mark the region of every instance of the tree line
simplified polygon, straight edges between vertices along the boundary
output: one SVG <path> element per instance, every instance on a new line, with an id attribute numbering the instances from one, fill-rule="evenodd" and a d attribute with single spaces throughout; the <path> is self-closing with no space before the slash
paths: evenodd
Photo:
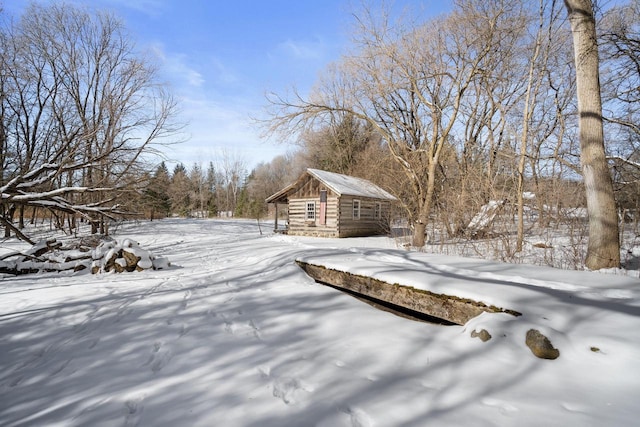
<path id="1" fill-rule="evenodd" d="M 388 12 L 366 8 L 356 16 L 351 50 L 326 70 L 308 96 L 293 91 L 293 96 L 269 95 L 268 132 L 284 137 L 295 134 L 302 143 L 323 132 L 336 133 L 342 123 L 357 122 L 378 144 L 369 153 L 381 152 L 378 164 L 374 155 L 363 161 L 362 175 L 392 190 L 399 198 L 413 229 L 413 246 L 425 245 L 427 225 L 436 221 L 449 236 L 464 235 L 473 216 L 491 200 L 501 200 L 514 208 L 514 220 L 517 224 L 514 250 L 520 251 L 525 237 L 525 212 L 529 211 L 527 194 L 534 194 L 540 224 L 556 219 L 563 205 L 587 206 L 590 242 L 585 265 L 591 268 L 619 266 L 618 215 L 625 209 L 637 210 L 639 206 L 640 137 L 638 104 L 640 3 L 636 0 L 604 10 L 589 0 L 572 1 L 538 0 L 455 0 L 452 12 L 425 21 L 415 14 L 396 18 Z"/>
<path id="2" fill-rule="evenodd" d="M 255 200 L 249 201 L 247 195 L 248 176 L 245 161 L 239 157 L 226 154 L 216 163 L 210 161 L 205 169 L 200 163 L 195 163 L 188 168 L 182 163 L 177 164 L 171 172 L 163 161 L 154 172 L 147 175 L 142 197 L 139 200 L 138 210 L 149 220 L 173 216 L 202 218 L 239 216 L 244 217 L 262 217 L 262 203 L 258 212 Z"/>

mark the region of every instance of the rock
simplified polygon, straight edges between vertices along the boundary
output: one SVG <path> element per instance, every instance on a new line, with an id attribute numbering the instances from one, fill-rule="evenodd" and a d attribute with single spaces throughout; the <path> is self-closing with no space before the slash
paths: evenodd
<path id="1" fill-rule="evenodd" d="M 530 329 L 526 335 L 526 344 L 531 350 L 534 355 L 539 358 L 552 360 L 558 358 L 560 354 L 559 350 L 553 347 L 553 346 L 548 338 L 535 329 Z"/>
<path id="2" fill-rule="evenodd" d="M 129 272 L 133 272 L 136 268 L 138 264 L 138 262 L 141 258 L 137 256 L 136 255 L 136 254 L 126 249 L 122 249 L 121 251 L 122 255 L 126 262 L 125 270 Z M 128 246 L 129 248 L 132 246 Z"/>
<path id="3" fill-rule="evenodd" d="M 125 258 L 117 258 L 115 261 L 114 266 L 113 266 L 116 273 L 121 273 L 125 271 L 126 271 L 126 261 L 123 259 Z"/>
<path id="4" fill-rule="evenodd" d="M 481 329 L 478 333 L 475 329 L 471 333 L 471 337 L 474 338 L 478 338 L 482 341 L 485 342 L 491 339 L 492 337 L 489 332 L 485 329 Z"/>
<path id="5" fill-rule="evenodd" d="M 108 272 L 114 269 L 118 258 L 118 253 L 115 251 L 110 251 L 104 258 L 104 262 L 103 271 Z"/>

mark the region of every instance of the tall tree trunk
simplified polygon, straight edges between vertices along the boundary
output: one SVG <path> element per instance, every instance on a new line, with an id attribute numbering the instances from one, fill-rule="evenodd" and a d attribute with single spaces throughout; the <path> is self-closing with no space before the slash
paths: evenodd
<path id="1" fill-rule="evenodd" d="M 22 230 L 23 229 L 25 228 L 24 215 L 24 205 L 20 205 L 19 207 L 18 214 L 18 228 Z"/>
<path id="2" fill-rule="evenodd" d="M 599 60 L 592 0 L 565 0 L 573 38 L 575 60 L 582 171 L 586 190 L 587 207 L 589 219 L 589 239 L 585 265 L 590 269 L 594 270 L 603 268 L 618 267 L 620 263 L 620 250 L 618 230 L 618 221 L 611 177 L 605 153 L 599 73 Z"/>
<path id="3" fill-rule="evenodd" d="M 517 229 L 516 252 L 520 252 L 523 250 L 524 232 L 524 196 L 525 170 L 529 141 L 529 128 L 533 115 L 538 93 L 540 86 L 539 82 L 540 76 L 536 74 L 537 63 L 541 50 L 544 21 L 544 5 L 542 0 L 540 0 L 539 23 L 535 46 L 529 65 L 526 93 L 524 102 L 523 121 L 521 140 L 520 155 L 518 165 L 517 196 L 517 214 L 518 220 Z M 538 84 L 533 82 L 538 79 Z"/>
<path id="4" fill-rule="evenodd" d="M 12 229 L 11 224 L 13 221 L 14 216 L 15 212 L 15 205 L 11 205 L 7 208 L 5 208 L 4 213 L 4 217 L 7 222 L 5 224 L 5 230 L 4 237 L 6 238 L 10 238 Z"/>
<path id="5" fill-rule="evenodd" d="M 414 225 L 414 232 L 412 240 L 412 245 L 419 248 L 425 246 L 426 242 L 426 228 L 430 218 L 435 190 L 435 176 L 439 160 L 439 150 L 437 154 L 432 157 L 428 166 L 429 170 L 426 187 L 427 188 L 419 192 L 419 201 L 417 222 Z"/>
<path id="6" fill-rule="evenodd" d="M 1 217 L 7 220 L 8 220 L 8 210 L 4 203 L 0 205 L 0 209 Z M 5 225 L 4 232 L 4 236 L 5 238 L 9 238 L 11 236 L 10 231 L 10 227 L 7 225 Z"/>
<path id="7" fill-rule="evenodd" d="M 412 240 L 412 246 L 419 248 L 424 247 L 426 242 L 426 222 L 420 219 L 414 224 L 414 228 Z"/>

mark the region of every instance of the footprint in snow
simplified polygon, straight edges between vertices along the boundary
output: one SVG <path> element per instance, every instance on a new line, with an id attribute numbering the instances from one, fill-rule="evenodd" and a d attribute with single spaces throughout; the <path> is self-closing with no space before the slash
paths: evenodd
<path id="1" fill-rule="evenodd" d="M 252 336 L 258 340 L 262 340 L 259 328 L 252 319 L 249 322 L 243 323 L 234 322 L 223 317 L 224 321 L 224 328 L 226 332 L 235 336 Z"/>
<path id="2" fill-rule="evenodd" d="M 519 411 L 517 407 L 505 401 L 499 399 L 487 398 L 482 399 L 481 403 L 487 406 L 497 408 L 501 414 L 507 415 L 509 414 L 513 414 Z"/>
<path id="3" fill-rule="evenodd" d="M 181 304 L 180 308 L 181 310 L 185 310 L 187 307 L 192 294 L 191 290 L 187 290 L 184 295 Z"/>
<path id="4" fill-rule="evenodd" d="M 358 408 L 347 408 L 346 412 L 350 417 L 351 427 L 371 427 L 372 423 L 371 419 L 366 412 Z"/>
<path id="5" fill-rule="evenodd" d="M 153 346 L 151 355 L 147 361 L 143 366 L 149 366 L 154 374 L 160 372 L 169 362 L 173 356 L 169 349 L 165 348 L 164 343 L 160 341 L 156 341 Z"/>
<path id="6" fill-rule="evenodd" d="M 178 338 L 180 338 L 187 334 L 189 330 L 188 326 L 186 324 L 182 324 L 180 329 Z"/>
<path id="7" fill-rule="evenodd" d="M 125 427 L 130 427 L 139 426 L 140 420 L 144 406 L 143 404 L 144 396 L 137 396 L 125 400 L 124 405 L 125 423 Z"/>
<path id="8" fill-rule="evenodd" d="M 305 384 L 298 378 L 286 376 L 280 377 L 272 376 L 270 366 L 261 366 L 257 368 L 262 379 L 271 381 L 269 385 L 271 389 L 273 396 L 279 398 L 287 405 L 294 405 L 304 398 L 310 393 L 313 392 L 313 388 Z"/>
<path id="9" fill-rule="evenodd" d="M 310 387 L 305 386 L 298 378 L 288 377 L 282 377 L 275 380 L 272 385 L 272 390 L 273 396 L 279 398 L 287 405 L 295 405 L 309 393 L 313 391 Z"/>
<path id="10" fill-rule="evenodd" d="M 344 408 L 340 408 L 337 412 L 329 416 L 316 425 L 316 427 L 369 427 L 373 426 L 373 422 L 366 412 L 361 409 L 353 407 L 348 407 Z"/>

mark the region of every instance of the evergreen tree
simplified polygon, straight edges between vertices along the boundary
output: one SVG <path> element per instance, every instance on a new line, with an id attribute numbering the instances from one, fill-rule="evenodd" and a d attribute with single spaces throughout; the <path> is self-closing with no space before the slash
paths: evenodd
<path id="1" fill-rule="evenodd" d="M 171 179 L 171 184 L 169 193 L 172 213 L 182 216 L 188 216 L 191 208 L 191 200 L 190 195 L 191 185 L 190 180 L 187 174 L 187 170 L 183 164 L 179 164 L 175 166 Z"/>
<path id="2" fill-rule="evenodd" d="M 164 161 L 158 167 L 149 181 L 149 183 L 145 191 L 145 204 L 149 214 L 149 218 L 152 220 L 157 217 L 165 217 L 169 215 L 171 207 L 169 194 L 170 180 L 169 172 Z"/>

